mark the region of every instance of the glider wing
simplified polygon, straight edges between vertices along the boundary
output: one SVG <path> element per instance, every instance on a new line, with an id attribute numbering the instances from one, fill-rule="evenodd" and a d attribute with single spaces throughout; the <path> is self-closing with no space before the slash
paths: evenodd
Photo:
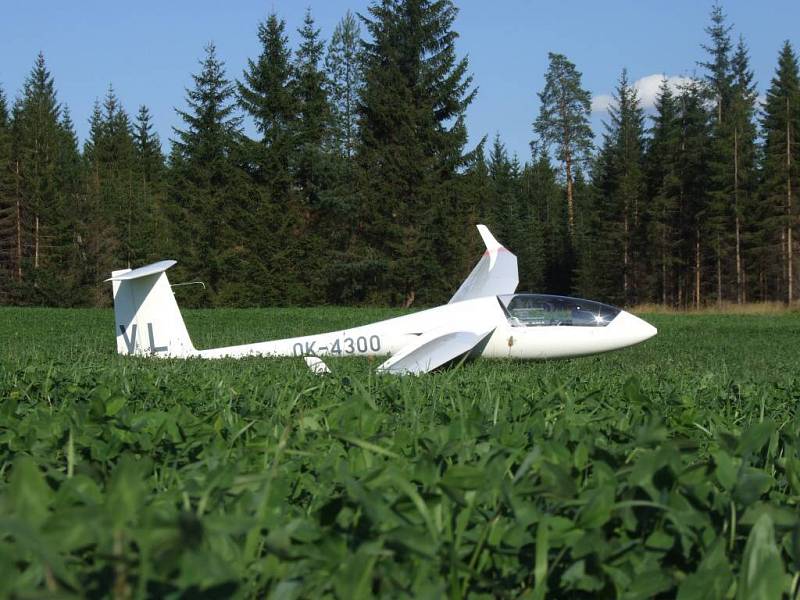
<path id="1" fill-rule="evenodd" d="M 519 282 L 517 260 L 516 256 L 498 242 L 485 225 L 478 225 L 477 227 L 487 249 L 477 264 L 469 275 L 464 281 L 448 303 L 453 303 L 483 297 L 514 293 Z"/>
<path id="2" fill-rule="evenodd" d="M 479 353 L 495 329 L 493 325 L 484 329 L 469 331 L 450 329 L 446 330 L 440 329 L 432 331 L 422 335 L 413 343 L 405 347 L 377 368 L 377 373 L 404 374 L 419 374 L 431 371 L 471 353 Z"/>

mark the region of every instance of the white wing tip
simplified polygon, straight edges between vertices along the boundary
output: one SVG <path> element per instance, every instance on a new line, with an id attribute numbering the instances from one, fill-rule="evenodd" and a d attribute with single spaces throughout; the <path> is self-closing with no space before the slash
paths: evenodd
<path id="1" fill-rule="evenodd" d="M 478 223 L 477 227 L 480 234 L 487 248 L 487 250 L 491 251 L 503 248 L 502 244 L 499 243 L 490 231 L 487 226 Z"/>
<path id="2" fill-rule="evenodd" d="M 330 369 L 320 358 L 313 356 L 305 356 L 304 359 L 307 365 L 312 372 L 318 375 L 330 374 Z"/>

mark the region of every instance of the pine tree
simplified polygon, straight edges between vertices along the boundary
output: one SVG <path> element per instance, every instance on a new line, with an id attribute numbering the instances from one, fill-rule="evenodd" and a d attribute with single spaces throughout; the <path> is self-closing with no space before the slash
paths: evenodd
<path id="1" fill-rule="evenodd" d="M 208 285 L 206 292 L 194 292 L 189 303 L 205 303 L 250 305 L 258 303 L 257 286 L 264 283 L 255 275 L 263 270 L 262 262 L 270 259 L 254 250 L 256 228 L 260 224 L 259 215 L 254 212 L 244 174 L 238 166 L 241 137 L 241 118 L 236 115 L 235 88 L 226 77 L 223 62 L 217 58 L 214 43 L 206 46 L 199 74 L 193 75 L 194 87 L 186 91 L 187 110 L 177 111 L 184 124 L 184 129 L 175 128 L 172 156 L 173 180 L 170 195 L 170 219 L 175 226 L 173 234 L 187 273 Z"/>
<path id="2" fill-rule="evenodd" d="M 331 38 L 325 60 L 326 78 L 333 120 L 332 137 L 333 145 L 344 158 L 353 158 L 358 129 L 357 112 L 358 95 L 363 84 L 360 45 L 360 28 L 354 15 L 349 10 L 335 28 Z"/>
<path id="3" fill-rule="evenodd" d="M 795 257 L 796 247 L 795 230 L 797 225 L 798 203 L 798 191 L 800 184 L 800 90 L 800 76 L 798 72 L 798 59 L 790 43 L 786 41 L 780 51 L 777 68 L 767 93 L 762 122 L 762 133 L 764 140 L 764 156 L 762 193 L 772 212 L 779 232 L 779 246 L 783 264 L 781 281 L 782 295 L 790 303 L 795 299 L 796 275 Z"/>
<path id="4" fill-rule="evenodd" d="M 539 114 L 534 124 L 534 130 L 546 146 L 554 145 L 556 149 L 555 158 L 563 164 L 566 189 L 568 228 L 570 238 L 574 240 L 575 232 L 575 212 L 573 188 L 575 179 L 575 170 L 585 163 L 591 151 L 593 134 L 588 120 L 591 110 L 591 94 L 581 87 L 581 74 L 572 63 L 562 54 L 548 53 L 549 65 L 545 77 L 545 87 L 539 94 L 541 104 Z"/>
<path id="5" fill-rule="evenodd" d="M 457 58 L 455 48 L 456 32 L 451 29 L 458 11 L 450 0 L 406 0 L 402 2 L 372 2 L 363 21 L 372 39 L 364 44 L 364 83 L 360 103 L 360 140 L 357 159 L 364 181 L 361 189 L 364 197 L 357 227 L 366 246 L 361 256 L 377 257 L 385 275 L 374 280 L 368 297 L 398 300 L 407 305 L 416 298 L 425 302 L 441 301 L 447 297 L 471 264 L 460 241 L 466 236 L 474 213 L 466 203 L 460 171 L 470 160 L 463 152 L 466 141 L 465 110 L 474 97 L 466 58 Z"/>

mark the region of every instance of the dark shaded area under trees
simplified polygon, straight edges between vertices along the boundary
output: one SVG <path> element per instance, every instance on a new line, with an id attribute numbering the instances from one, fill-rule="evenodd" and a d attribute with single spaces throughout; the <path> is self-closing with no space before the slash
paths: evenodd
<path id="1" fill-rule="evenodd" d="M 209 43 L 195 73 L 166 157 L 145 105 L 131 118 L 112 88 L 95 104 L 87 140 L 81 150 L 68 109 L 58 101 L 54 82 L 41 53 L 15 101 L 0 90 L 0 303 L 69 306 L 110 304 L 110 287 L 101 283 L 111 270 L 168 257 L 179 259 L 173 280 L 203 280 L 207 287 L 180 293 L 182 305 L 241 306 L 332 303 L 429 304 L 446 301 L 482 250 L 472 226 L 483 221 L 520 259 L 521 289 L 581 295 L 624 305 L 649 302 L 685 308 L 718 302 L 795 301 L 798 295 L 797 223 L 800 206 L 800 81 L 796 51 L 785 41 L 764 102 L 760 105 L 744 39 L 735 39 L 720 6 L 713 7 L 697 78 L 676 90 L 663 82 L 653 115 L 647 116 L 623 68 L 601 140 L 594 140 L 589 124 L 591 94 L 582 88 L 580 71 L 564 54 L 550 53 L 538 115 L 532 115 L 532 153 L 525 162 L 508 154 L 499 136 L 468 149 L 465 112 L 477 93 L 466 59 L 456 55 L 455 5 L 449 0 L 375 0 L 364 15 L 346 14 L 326 42 L 308 11 L 296 50 L 289 47 L 284 20 L 272 13 L 258 28 L 261 53 L 250 60 L 238 78 L 217 58 L 215 46 Z M 255 137 L 244 135 L 245 120 L 255 125 Z"/>

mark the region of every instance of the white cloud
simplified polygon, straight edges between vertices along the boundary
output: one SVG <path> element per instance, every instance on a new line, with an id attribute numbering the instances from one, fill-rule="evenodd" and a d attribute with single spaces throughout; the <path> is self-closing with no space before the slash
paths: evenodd
<path id="1" fill-rule="evenodd" d="M 682 85 L 687 84 L 692 80 L 688 77 L 676 75 L 669 76 L 662 74 L 651 74 L 634 81 L 633 87 L 637 90 L 641 106 L 645 109 L 650 109 L 654 107 L 656 98 L 660 87 L 663 80 L 666 79 L 669 87 L 673 92 L 677 92 Z M 613 102 L 612 96 L 608 94 L 599 94 L 592 100 L 592 112 L 606 112 Z"/>
<path id="2" fill-rule="evenodd" d="M 607 94 L 601 94 L 592 97 L 591 109 L 592 113 L 606 112 L 613 101 L 612 96 Z"/>

